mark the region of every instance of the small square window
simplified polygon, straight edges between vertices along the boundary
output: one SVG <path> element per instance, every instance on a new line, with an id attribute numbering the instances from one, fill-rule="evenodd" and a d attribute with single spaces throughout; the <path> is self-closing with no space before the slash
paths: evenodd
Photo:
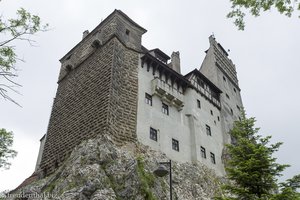
<path id="1" fill-rule="evenodd" d="M 207 135 L 211 136 L 211 129 L 209 125 L 206 125 L 206 131 Z"/>
<path id="2" fill-rule="evenodd" d="M 211 115 L 213 116 L 213 112 L 214 111 L 210 110 Z"/>
<path id="3" fill-rule="evenodd" d="M 157 141 L 157 130 L 151 127 L 150 128 L 150 139 L 151 139 L 155 141 Z"/>
<path id="4" fill-rule="evenodd" d="M 204 147 L 202 145 L 200 148 L 201 152 L 201 156 L 202 158 L 206 158 L 206 151 Z"/>
<path id="5" fill-rule="evenodd" d="M 179 141 L 172 138 L 172 149 L 179 152 Z"/>
<path id="6" fill-rule="evenodd" d="M 152 96 L 150 94 L 146 93 L 145 94 L 145 103 L 151 106 L 152 106 Z"/>
<path id="7" fill-rule="evenodd" d="M 162 104 L 162 112 L 167 115 L 169 115 L 169 108 L 167 104 L 163 103 Z"/>
<path id="8" fill-rule="evenodd" d="M 200 108 L 201 108 L 201 104 L 200 100 L 197 100 L 197 107 Z"/>
<path id="9" fill-rule="evenodd" d="M 229 100 L 231 98 L 229 96 L 226 92 L 226 96 Z"/>
<path id="10" fill-rule="evenodd" d="M 212 162 L 214 164 L 216 164 L 215 155 L 214 153 L 210 152 L 211 163 Z"/>
<path id="11" fill-rule="evenodd" d="M 127 34 L 125 35 L 128 35 L 130 34 L 130 32 L 127 28 L 125 33 Z"/>
<path id="12" fill-rule="evenodd" d="M 236 94 L 236 89 L 234 87 L 233 89 Z"/>

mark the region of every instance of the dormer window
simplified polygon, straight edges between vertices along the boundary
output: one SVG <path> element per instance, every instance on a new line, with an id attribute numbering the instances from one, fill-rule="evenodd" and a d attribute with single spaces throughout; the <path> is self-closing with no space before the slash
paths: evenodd
<path id="1" fill-rule="evenodd" d="M 156 49 L 150 50 L 149 53 L 157 59 L 162 62 L 166 64 L 167 64 L 167 63 L 170 58 L 169 56 L 159 49 L 157 47 Z"/>
<path id="2" fill-rule="evenodd" d="M 66 60 L 69 60 L 72 56 L 72 54 L 70 54 L 67 58 L 66 56 Z"/>

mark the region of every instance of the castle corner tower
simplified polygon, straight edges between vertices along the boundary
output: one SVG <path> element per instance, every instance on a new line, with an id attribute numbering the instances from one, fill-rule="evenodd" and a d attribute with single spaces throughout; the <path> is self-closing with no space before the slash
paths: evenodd
<path id="1" fill-rule="evenodd" d="M 131 142 L 136 140 L 136 120 L 137 110 L 138 74 L 137 70 L 139 63 L 139 53 L 142 49 L 141 42 L 141 37 L 147 31 L 132 20 L 120 10 L 115 10 L 91 32 L 85 31 L 83 39 L 60 60 L 61 66 L 58 82 L 58 87 L 52 110 L 41 160 L 40 167 L 46 175 L 53 172 L 64 160 L 74 147 L 84 140 L 95 137 L 100 134 L 106 135 L 117 143 Z"/>
<path id="2" fill-rule="evenodd" d="M 241 119 L 239 116 L 243 107 L 241 96 L 240 92 L 241 92 L 238 81 L 237 75 L 236 68 L 229 56 L 227 52 L 222 46 L 221 44 L 217 42 L 214 36 L 210 36 L 209 39 L 210 46 L 206 53 L 204 60 L 200 68 L 200 72 L 213 82 L 222 92 L 220 99 L 222 107 L 221 112 L 222 125 L 224 130 L 223 135 L 224 133 L 225 143 L 231 142 L 231 139 L 227 133 L 231 130 L 234 121 Z"/>

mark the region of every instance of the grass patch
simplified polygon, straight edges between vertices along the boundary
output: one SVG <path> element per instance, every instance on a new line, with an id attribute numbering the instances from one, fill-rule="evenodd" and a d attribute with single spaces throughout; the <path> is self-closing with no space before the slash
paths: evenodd
<path id="1" fill-rule="evenodd" d="M 137 168 L 138 176 L 140 180 L 141 184 L 141 191 L 145 198 L 145 199 L 150 200 L 157 200 L 157 199 L 153 194 L 150 188 L 154 187 L 155 179 L 154 175 L 151 173 L 145 171 L 145 168 L 144 163 L 142 157 L 139 156 L 137 159 Z"/>

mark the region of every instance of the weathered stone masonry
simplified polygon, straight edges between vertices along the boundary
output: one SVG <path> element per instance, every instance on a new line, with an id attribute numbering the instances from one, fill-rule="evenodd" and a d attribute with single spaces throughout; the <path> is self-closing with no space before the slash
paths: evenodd
<path id="1" fill-rule="evenodd" d="M 59 77 L 57 93 L 54 102 L 48 128 L 45 146 L 40 167 L 46 175 L 53 172 L 73 149 L 77 145 L 83 140 L 90 138 L 96 137 L 99 133 L 103 133 L 111 137 L 118 145 L 128 141 L 134 141 L 136 137 L 137 95 L 138 87 L 137 69 L 139 60 L 139 52 L 141 49 L 141 36 L 146 30 L 140 27 L 132 21 L 128 20 L 126 15 L 120 11 L 116 10 L 88 35 L 65 56 L 61 59 L 62 65 Z"/>

